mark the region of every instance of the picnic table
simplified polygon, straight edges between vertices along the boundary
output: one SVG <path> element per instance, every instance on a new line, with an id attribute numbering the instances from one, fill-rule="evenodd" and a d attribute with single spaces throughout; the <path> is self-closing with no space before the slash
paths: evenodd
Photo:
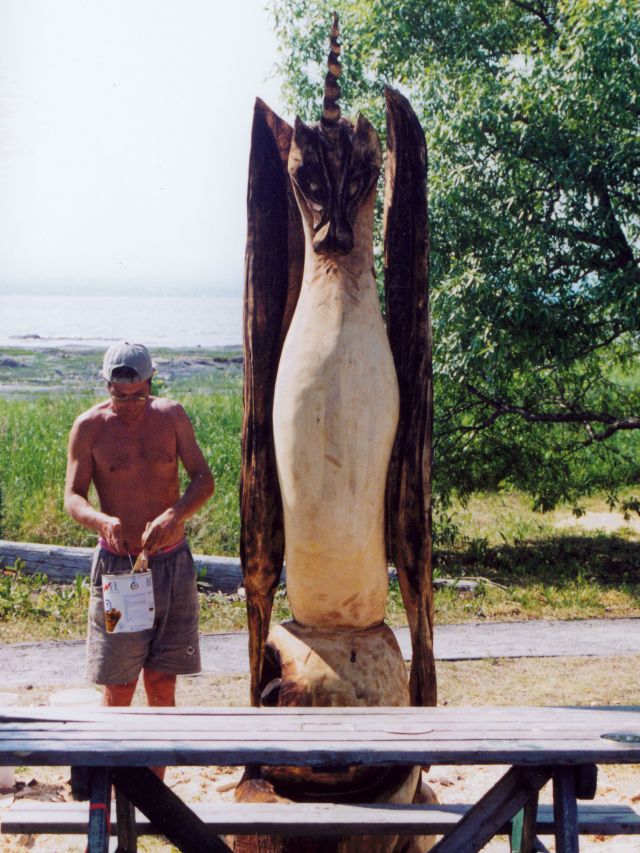
<path id="1" fill-rule="evenodd" d="M 433 849 L 435 853 L 473 853 L 511 826 L 512 848 L 523 853 L 543 848 L 535 838 L 539 823 L 538 792 L 551 779 L 553 783 L 553 811 L 551 823 L 558 853 L 578 852 L 580 826 L 577 799 L 594 797 L 597 764 L 640 764 L 640 707 L 322 708 L 259 709 L 249 708 L 94 709 L 76 713 L 68 709 L 0 707 L 0 765 L 65 765 L 89 767 L 88 853 L 103 853 L 108 849 L 111 786 L 117 791 L 119 850 L 135 850 L 134 806 L 180 850 L 196 853 L 229 849 L 219 835 L 224 833 L 292 835 L 446 833 Z M 146 768 L 153 766 L 217 765 L 236 766 L 263 764 L 320 767 L 354 765 L 507 765 L 511 767 L 478 802 L 460 810 L 447 823 L 446 806 L 225 804 L 213 819 L 205 821 Z M 615 820 L 615 807 L 603 825 L 611 832 L 640 832 L 640 817 L 631 809 L 623 820 Z"/>

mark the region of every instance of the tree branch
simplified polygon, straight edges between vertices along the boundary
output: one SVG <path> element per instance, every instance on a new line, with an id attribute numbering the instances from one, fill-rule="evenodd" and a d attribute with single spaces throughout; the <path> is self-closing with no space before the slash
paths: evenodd
<path id="1" fill-rule="evenodd" d="M 468 382 L 465 386 L 478 398 L 495 410 L 489 421 L 494 422 L 499 417 L 506 415 L 518 415 L 528 422 L 537 423 L 580 424 L 589 425 L 593 423 L 605 424 L 606 428 L 599 432 L 592 432 L 587 443 L 591 443 L 595 441 L 603 441 L 619 430 L 627 430 L 640 429 L 640 417 L 619 417 L 615 415 L 584 410 L 545 412 L 540 412 L 510 403 L 503 399 L 490 397 Z"/>
<path id="2" fill-rule="evenodd" d="M 631 430 L 640 428 L 640 418 L 627 418 L 614 421 L 608 426 L 600 432 L 592 432 L 589 440 L 583 443 L 585 446 L 594 442 L 604 441 L 619 430 Z"/>
<path id="3" fill-rule="evenodd" d="M 539 19 L 549 34 L 556 35 L 556 30 L 546 14 L 544 13 L 543 9 L 532 5 L 521 0 L 509 0 L 519 8 L 530 13 Z"/>
<path id="4" fill-rule="evenodd" d="M 618 220 L 605 179 L 600 170 L 594 170 L 590 175 L 590 182 L 598 199 L 605 218 L 606 226 L 613 244 L 618 250 L 617 254 L 612 260 L 618 270 L 628 268 L 633 281 L 640 283 L 640 270 L 624 231 Z"/>

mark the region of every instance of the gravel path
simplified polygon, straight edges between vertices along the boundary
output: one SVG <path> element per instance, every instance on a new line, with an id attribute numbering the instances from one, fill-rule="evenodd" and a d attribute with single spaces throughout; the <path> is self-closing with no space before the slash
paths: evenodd
<path id="1" fill-rule="evenodd" d="M 640 617 L 630 619 L 469 623 L 437 626 L 435 638 L 436 659 L 449 661 L 491 658 L 600 656 L 640 654 Z M 84 682 L 84 655 L 85 645 L 83 641 L 60 641 L 62 642 L 6 644 L 0 646 L 0 670 L 4 687 L 24 687 L 32 685 L 74 686 Z M 216 675 L 231 675 L 248 672 L 247 632 L 231 633 L 202 635 L 201 640 L 203 671 Z M 406 660 L 410 658 L 409 628 L 399 628 L 394 631 Z"/>

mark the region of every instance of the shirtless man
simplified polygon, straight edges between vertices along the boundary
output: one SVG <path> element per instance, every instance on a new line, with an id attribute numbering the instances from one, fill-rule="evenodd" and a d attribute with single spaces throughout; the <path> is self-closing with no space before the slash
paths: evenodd
<path id="1" fill-rule="evenodd" d="M 102 372 L 111 398 L 92 407 L 77 418 L 70 433 L 65 491 L 65 510 L 77 521 L 100 535 L 91 572 L 91 597 L 88 634 L 88 674 L 91 681 L 104 686 L 104 705 L 123 706 L 130 705 L 141 669 L 149 706 L 175 706 L 176 675 L 199 673 L 198 608 L 195 575 L 191 554 L 184 538 L 184 521 L 204 504 L 214 492 L 213 476 L 195 438 L 192 425 L 182 406 L 171 400 L 151 396 L 151 380 L 154 370 L 148 351 L 141 345 L 122 342 L 111 347 L 105 354 Z M 153 579 L 156 617 L 152 629 L 129 633 L 111 633 L 106 630 L 102 592 L 102 574 L 131 573 L 131 559 L 145 549 Z M 190 485 L 180 497 L 178 461 L 190 477 Z M 101 510 L 96 509 L 87 499 L 92 481 L 97 492 Z"/>

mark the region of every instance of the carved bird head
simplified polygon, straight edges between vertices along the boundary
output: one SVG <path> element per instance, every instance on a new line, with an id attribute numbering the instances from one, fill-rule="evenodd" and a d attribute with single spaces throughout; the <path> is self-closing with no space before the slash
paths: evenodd
<path id="1" fill-rule="evenodd" d="M 361 114 L 354 125 L 341 117 L 338 100 L 341 93 L 337 80 L 341 73 L 338 21 L 334 13 L 321 122 L 311 126 L 296 118 L 289 157 L 288 168 L 296 193 L 301 211 L 311 228 L 313 250 L 319 254 L 348 254 L 353 250 L 354 238 L 353 229 L 358 210 L 374 188 L 380 171 L 382 160 L 379 139 L 373 126 Z"/>

